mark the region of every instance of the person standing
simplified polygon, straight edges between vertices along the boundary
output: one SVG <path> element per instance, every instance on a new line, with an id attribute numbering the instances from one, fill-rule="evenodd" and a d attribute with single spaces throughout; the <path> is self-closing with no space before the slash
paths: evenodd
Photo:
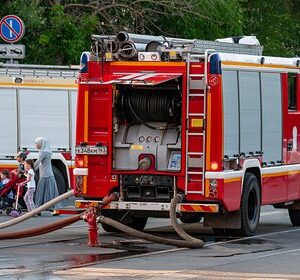
<path id="1" fill-rule="evenodd" d="M 24 164 L 26 172 L 26 175 L 27 179 L 18 185 L 22 186 L 26 186 L 27 188 L 26 195 L 25 193 L 24 200 L 25 202 L 29 213 L 31 211 L 36 208 L 35 207 L 34 200 L 33 200 L 35 189 L 36 191 L 36 186 L 34 176 L 35 174 L 33 169 L 34 167 L 34 161 L 30 159 L 26 159 Z"/>
<path id="2" fill-rule="evenodd" d="M 48 139 L 44 137 L 38 137 L 35 141 L 37 150 L 39 150 L 38 157 L 34 164 L 34 169 L 39 171 L 39 180 L 37 186 L 35 197 L 35 203 L 36 207 L 38 207 L 53 199 L 59 195 L 58 190 L 51 163 L 51 159 L 52 153 Z M 58 207 L 57 203 L 54 208 Z"/>

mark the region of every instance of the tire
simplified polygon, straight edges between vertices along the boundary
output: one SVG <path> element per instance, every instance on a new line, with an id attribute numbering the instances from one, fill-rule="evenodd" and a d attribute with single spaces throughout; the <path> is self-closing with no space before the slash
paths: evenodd
<path id="1" fill-rule="evenodd" d="M 57 167 L 53 166 L 52 165 L 54 175 L 57 185 L 59 195 L 60 195 L 66 192 L 66 183 L 64 177 L 62 173 Z"/>
<path id="2" fill-rule="evenodd" d="M 148 219 L 147 217 L 134 217 L 133 215 L 132 219 L 132 223 L 128 223 L 128 224 L 126 223 L 124 224 L 130 227 L 139 231 L 143 231 L 147 223 Z"/>
<path id="3" fill-rule="evenodd" d="M 113 233 L 116 232 L 120 232 L 120 231 L 109 225 L 102 223 L 104 224 L 101 224 L 102 227 L 105 232 L 109 232 Z"/>
<path id="4" fill-rule="evenodd" d="M 14 209 L 11 207 L 10 207 L 6 209 L 6 214 L 9 215 L 10 215 L 10 214 Z"/>
<path id="5" fill-rule="evenodd" d="M 288 209 L 290 219 L 293 226 L 300 226 L 300 210 L 292 209 Z"/>
<path id="6" fill-rule="evenodd" d="M 241 210 L 241 229 L 237 230 L 230 230 L 234 235 L 245 236 L 250 236 L 254 235 L 257 229 L 259 223 L 260 213 L 260 192 L 259 185 L 257 179 L 255 175 L 251 173 L 246 173 L 245 178 L 244 176 L 243 190 L 242 194 L 240 212 Z"/>
<path id="7" fill-rule="evenodd" d="M 126 214 L 126 211 L 119 211 L 117 212 L 108 212 L 102 213 L 103 215 L 104 216 L 112 219 L 122 223 L 123 224 L 137 230 L 141 231 L 145 228 L 148 218 L 146 217 L 136 217 L 129 214 Z M 109 225 L 102 223 L 104 224 L 101 224 L 103 229 L 107 232 L 120 232 L 119 230 Z M 126 218 L 130 221 L 121 222 L 123 218 L 123 217 L 128 217 Z"/>
<path id="8" fill-rule="evenodd" d="M 56 167 L 52 165 L 52 167 L 54 175 L 57 185 L 59 195 L 60 195 L 66 192 L 66 183 L 63 175 L 61 171 Z M 36 185 L 37 185 L 39 178 L 39 171 L 36 171 L 35 176 Z"/>
<path id="9" fill-rule="evenodd" d="M 6 208 L 6 204 L 3 198 L 1 196 L 0 199 L 0 209 L 5 209 Z"/>
<path id="10" fill-rule="evenodd" d="M 181 217 L 180 218 L 181 222 L 184 223 L 199 223 L 201 220 L 202 219 L 202 215 L 199 213 L 183 213 Z"/>

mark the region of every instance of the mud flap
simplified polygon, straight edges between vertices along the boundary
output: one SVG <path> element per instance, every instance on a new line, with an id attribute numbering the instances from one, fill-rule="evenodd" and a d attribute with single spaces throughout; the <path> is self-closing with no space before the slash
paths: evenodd
<path id="1" fill-rule="evenodd" d="M 299 201 L 295 201 L 292 205 L 288 206 L 288 209 L 300 210 L 300 201 L 298 200 Z"/>
<path id="2" fill-rule="evenodd" d="M 222 228 L 225 229 L 240 229 L 241 227 L 241 215 L 240 211 L 234 211 L 236 212 L 232 212 L 221 214 L 204 214 L 204 227 Z"/>

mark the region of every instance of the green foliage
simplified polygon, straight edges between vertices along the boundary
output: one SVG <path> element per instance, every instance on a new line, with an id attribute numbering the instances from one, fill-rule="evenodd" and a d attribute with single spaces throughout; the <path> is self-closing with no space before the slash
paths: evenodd
<path id="1" fill-rule="evenodd" d="M 45 6 L 42 1 L 38 0 L 30 1 L 14 0 L 16 1 L 7 1 L 5 8 L 5 14 L 16 14 L 22 18 L 26 27 L 24 37 L 19 43 L 25 44 L 27 53 L 24 63 L 45 64 L 78 64 L 81 52 L 89 48 L 90 42 L 90 36 L 94 31 L 97 24 L 97 17 L 87 14 L 83 17 L 74 17 L 65 13 L 62 5 Z M 2 17 L 4 15 L 2 10 Z"/>
<path id="2" fill-rule="evenodd" d="M 276 56 L 293 56 L 300 55 L 300 42 L 299 38 L 300 32 L 300 5 L 299 0 L 275 0 L 271 1 L 251 0 L 242 0 L 241 4 L 244 16 L 243 26 L 242 26 L 245 33 L 256 35 L 264 47 L 264 54 Z"/>
<path id="3" fill-rule="evenodd" d="M 168 22 L 163 22 L 163 17 L 160 21 L 164 23 L 160 25 L 160 29 L 165 30 L 169 33 L 175 35 L 186 38 L 194 38 L 212 40 L 219 38 L 233 36 L 242 34 L 241 23 L 241 14 L 237 0 L 218 0 L 212 1 L 210 0 L 196 1 L 194 3 L 193 13 L 187 15 L 183 17 L 177 17 Z M 202 14 L 201 17 L 196 14 Z"/>
<path id="4" fill-rule="evenodd" d="M 26 45 L 27 54 L 24 63 L 47 64 L 78 64 L 80 55 L 84 51 L 90 49 L 90 35 L 94 33 L 99 34 L 114 34 L 121 30 L 125 30 L 131 32 L 187 38 L 194 38 L 212 40 L 219 38 L 240 35 L 256 35 L 264 47 L 266 55 L 283 56 L 291 56 L 300 55 L 300 9 L 299 0 L 275 0 L 271 1 L 251 0 L 157 0 L 104 0 L 100 1 L 80 0 L 50 0 L 46 1 L 38 0 L 1 0 L 2 8 L 0 12 L 0 17 L 10 14 L 16 14 L 22 18 L 26 27 L 25 35 L 19 43 Z"/>

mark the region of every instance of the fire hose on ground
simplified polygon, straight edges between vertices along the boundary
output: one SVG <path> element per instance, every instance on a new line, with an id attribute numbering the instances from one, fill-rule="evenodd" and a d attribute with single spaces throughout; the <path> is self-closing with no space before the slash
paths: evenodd
<path id="1" fill-rule="evenodd" d="M 180 247 L 196 248 L 200 248 L 204 246 L 204 241 L 200 239 L 196 239 L 185 232 L 182 227 L 178 224 L 176 216 L 176 209 L 177 203 L 181 201 L 183 196 L 177 195 L 171 200 L 170 209 L 170 217 L 172 225 L 175 230 L 184 240 L 177 240 L 165 238 L 160 237 L 146 233 L 138 231 L 127 226 L 121 223 L 109 218 L 104 216 L 100 216 L 97 218 L 97 222 L 103 223 L 111 226 L 117 229 L 135 237 L 147 240 L 151 242 L 158 243 Z"/>
<path id="2" fill-rule="evenodd" d="M 203 240 L 197 239 L 187 234 L 179 224 L 177 223 L 176 210 L 177 203 L 181 201 L 183 196 L 177 195 L 172 200 L 170 206 L 170 217 L 173 228 L 184 240 L 177 240 L 164 238 L 138 231 L 107 217 L 102 216 L 96 217 L 95 213 L 95 209 L 86 210 L 85 212 L 53 223 L 16 232 L 0 233 L 0 239 L 15 239 L 36 236 L 54 231 L 76 222 L 82 219 L 88 222 L 89 228 L 89 244 L 92 246 L 99 246 L 98 241 L 97 222 L 104 223 L 135 237 L 147 240 L 151 242 L 180 247 L 197 248 L 201 248 L 204 244 Z M 15 225 L 28 219 L 45 210 L 63 200 L 74 195 L 74 191 L 70 191 L 56 198 L 26 214 L 12 220 L 0 224 L 0 229 L 6 228 Z M 111 194 L 110 196 L 105 198 L 103 202 L 106 204 L 116 199 L 116 194 Z"/>
<path id="3" fill-rule="evenodd" d="M 81 214 L 77 215 L 61 220 L 57 221 L 53 223 L 24 230 L 20 231 L 0 233 L 0 239 L 15 239 L 35 236 L 51 232 L 59 229 L 76 222 L 81 219 Z M 37 208 L 32 211 L 25 214 L 14 219 L 0 224 L 0 229 L 2 229 L 15 225 L 24 221 L 30 218 L 56 204 L 61 201 L 74 195 L 73 190 L 59 196 L 52 200 Z"/>
<path id="4" fill-rule="evenodd" d="M 72 196 L 74 196 L 74 191 L 72 190 L 69 191 L 57 197 L 50 201 L 35 209 L 30 212 L 27 213 L 12 220 L 10 220 L 6 222 L 0 223 L 0 229 L 2 229 L 15 225 L 28 219 L 40 213 L 41 212 L 46 210 L 58 203 Z"/>

